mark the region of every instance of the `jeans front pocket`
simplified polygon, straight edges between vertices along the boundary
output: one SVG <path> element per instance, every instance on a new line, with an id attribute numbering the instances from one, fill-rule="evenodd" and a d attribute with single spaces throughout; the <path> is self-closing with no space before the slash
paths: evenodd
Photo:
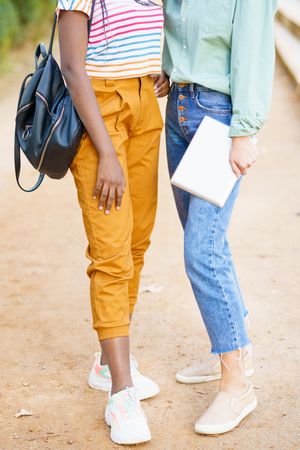
<path id="1" fill-rule="evenodd" d="M 232 105 L 230 96 L 219 92 L 209 90 L 205 91 L 200 90 L 196 93 L 195 100 L 198 107 L 204 112 L 208 114 L 219 114 L 230 115 L 232 112 Z"/>

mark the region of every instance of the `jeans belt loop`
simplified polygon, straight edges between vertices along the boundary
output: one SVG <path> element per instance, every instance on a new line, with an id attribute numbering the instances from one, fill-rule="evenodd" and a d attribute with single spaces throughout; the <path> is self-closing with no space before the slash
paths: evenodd
<path id="1" fill-rule="evenodd" d="M 190 94 L 192 99 L 193 98 L 194 100 L 195 96 L 194 85 L 192 82 L 189 86 Z"/>

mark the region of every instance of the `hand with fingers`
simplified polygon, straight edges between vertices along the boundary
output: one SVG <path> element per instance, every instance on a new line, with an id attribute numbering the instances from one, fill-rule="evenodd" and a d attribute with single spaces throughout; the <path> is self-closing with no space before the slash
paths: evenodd
<path id="1" fill-rule="evenodd" d="M 109 215 L 114 204 L 117 211 L 120 210 L 123 196 L 125 191 L 126 183 L 123 171 L 116 154 L 111 154 L 107 155 L 101 155 L 99 159 L 97 179 L 96 185 L 94 189 L 93 196 L 93 200 L 99 199 L 99 211 L 103 210 L 106 215 Z"/>
<path id="2" fill-rule="evenodd" d="M 244 136 L 240 137 L 232 137 L 232 145 L 230 155 L 230 163 L 233 171 L 237 177 L 247 174 L 247 170 L 255 163 L 259 155 L 259 151 L 256 144 L 256 139 L 249 136 Z"/>
<path id="3" fill-rule="evenodd" d="M 169 78 L 164 72 L 161 72 L 161 74 L 155 75 L 150 75 L 150 76 L 154 81 L 154 88 L 157 99 L 165 96 L 168 95 L 170 89 L 170 85 Z"/>

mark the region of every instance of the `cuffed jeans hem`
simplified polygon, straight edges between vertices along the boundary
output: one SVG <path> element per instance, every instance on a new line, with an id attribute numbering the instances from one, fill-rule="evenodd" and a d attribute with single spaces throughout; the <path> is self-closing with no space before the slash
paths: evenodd
<path id="1" fill-rule="evenodd" d="M 249 312 L 247 309 L 244 313 L 244 318 L 248 317 L 249 313 Z"/>
<path id="2" fill-rule="evenodd" d="M 232 347 L 226 347 L 218 349 L 212 348 L 211 351 L 212 354 L 221 354 L 228 353 L 234 351 L 243 349 L 245 347 L 251 343 L 252 342 L 248 339 L 239 346 L 235 345 L 237 344 L 232 345 Z"/>
<path id="3" fill-rule="evenodd" d="M 103 340 L 115 338 L 120 337 L 125 337 L 129 336 L 129 331 L 130 325 L 128 324 L 129 325 L 124 325 L 118 326 L 111 328 L 103 328 L 99 330 L 95 330 L 97 331 L 99 341 L 103 341 Z"/>

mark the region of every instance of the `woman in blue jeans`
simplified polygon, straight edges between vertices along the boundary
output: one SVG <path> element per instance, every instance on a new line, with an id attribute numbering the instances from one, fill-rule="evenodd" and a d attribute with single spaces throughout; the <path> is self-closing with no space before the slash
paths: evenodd
<path id="1" fill-rule="evenodd" d="M 273 28 L 274 16 L 277 6 L 277 0 L 266 0 L 257 2 L 253 0 L 166 0 L 164 4 L 165 12 L 165 42 L 163 60 L 164 70 L 172 82 L 166 113 L 166 131 L 169 172 L 171 177 L 204 117 L 209 116 L 229 126 L 229 134 L 232 139 L 230 162 L 233 170 L 237 176 L 237 182 L 223 209 L 215 206 L 178 188 L 174 188 L 174 195 L 178 212 L 184 231 L 184 251 L 186 271 L 189 278 L 212 345 L 212 353 L 219 356 L 216 368 L 216 356 L 209 361 L 185 369 L 177 373 L 176 380 L 187 383 L 206 381 L 221 378 L 220 389 L 212 404 L 196 423 L 195 431 L 204 434 L 219 434 L 232 430 L 256 407 L 257 402 L 252 383 L 246 378 L 254 372 L 251 365 L 250 344 L 245 319 L 247 315 L 235 270 L 227 237 L 227 232 L 234 204 L 237 197 L 242 177 L 257 159 L 258 152 L 253 139 L 264 123 L 270 106 L 274 65 L 274 43 Z"/>

